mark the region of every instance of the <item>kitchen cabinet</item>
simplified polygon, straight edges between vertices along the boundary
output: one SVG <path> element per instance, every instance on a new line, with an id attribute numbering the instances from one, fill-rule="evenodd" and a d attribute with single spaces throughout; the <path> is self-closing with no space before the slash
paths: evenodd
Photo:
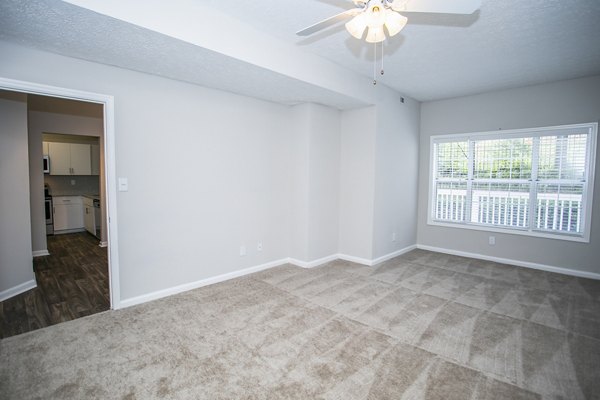
<path id="1" fill-rule="evenodd" d="M 49 142 L 48 147 L 48 153 L 50 160 L 50 175 L 91 175 L 91 148 L 89 144 L 67 143 Z"/>
<path id="2" fill-rule="evenodd" d="M 100 173 L 100 146 L 97 144 L 92 144 L 91 147 L 91 175 L 99 175 Z"/>
<path id="3" fill-rule="evenodd" d="M 55 233 L 61 233 L 58 231 L 63 231 L 80 230 L 84 228 L 84 215 L 83 204 L 81 196 L 53 196 L 54 211 L 54 229 Z"/>
<path id="4" fill-rule="evenodd" d="M 66 143 L 57 143 L 51 142 L 47 144 L 49 145 L 48 153 L 50 160 L 50 175 L 71 175 L 70 152 L 70 144 Z"/>
<path id="5" fill-rule="evenodd" d="M 93 203 L 93 199 L 87 197 L 83 197 L 83 211 L 84 227 L 87 231 L 93 235 L 96 235 L 95 228 L 95 219 Z"/>

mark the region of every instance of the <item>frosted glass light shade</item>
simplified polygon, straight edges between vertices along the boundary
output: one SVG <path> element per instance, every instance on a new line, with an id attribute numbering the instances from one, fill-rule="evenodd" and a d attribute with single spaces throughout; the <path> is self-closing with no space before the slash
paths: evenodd
<path id="1" fill-rule="evenodd" d="M 369 27 L 368 33 L 366 38 L 366 42 L 373 43 L 377 43 L 382 41 L 386 39 L 386 37 L 382 26 L 380 27 Z"/>
<path id="2" fill-rule="evenodd" d="M 361 39 L 367 26 L 365 13 L 361 13 L 355 17 L 345 24 L 347 30 L 354 38 Z"/>
<path id="3" fill-rule="evenodd" d="M 400 14 L 388 9 L 386 14 L 385 25 L 390 37 L 395 35 L 403 29 L 407 23 L 408 19 Z"/>

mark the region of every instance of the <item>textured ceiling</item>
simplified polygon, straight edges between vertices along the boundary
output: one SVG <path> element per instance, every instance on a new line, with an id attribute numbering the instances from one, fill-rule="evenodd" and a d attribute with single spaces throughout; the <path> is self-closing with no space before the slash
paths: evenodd
<path id="1" fill-rule="evenodd" d="M 0 0 L 0 39 L 64 55 L 143 72 L 262 99 L 287 105 L 308 102 L 321 103 L 341 109 L 352 108 L 367 105 L 363 101 L 334 92 L 197 46 L 57 0 Z"/>
<path id="2" fill-rule="evenodd" d="M 471 16 L 429 15 L 409 15 L 409 25 L 398 35 L 385 43 L 384 74 L 379 80 L 402 93 L 422 101 L 452 97 L 494 90 L 591 75 L 600 74 L 600 0 L 482 0 L 482 10 Z M 1 0 L 0 5 L 0 39 L 11 41 L 70 56 L 146 72 L 286 104 L 310 101 L 346 108 L 363 105 L 359 101 L 248 63 L 56 0 Z M 202 2 L 283 41 L 320 56 L 365 76 L 371 76 L 373 69 L 373 46 L 349 37 L 341 23 L 308 38 L 295 37 L 294 32 L 352 6 L 351 2 L 343 0 L 270 0 L 231 2 L 220 0 L 203 0 Z M 260 46 L 260 43 L 246 43 L 240 38 L 240 46 Z"/>
<path id="3" fill-rule="evenodd" d="M 377 78 L 390 87 L 422 101 L 459 96 L 506 88 L 592 75 L 600 73 L 600 0 L 482 0 L 481 10 L 470 16 L 419 14 L 408 15 L 409 23 L 401 33 L 386 42 L 384 64 L 385 76 Z M 319 55 L 362 74 L 373 74 L 373 45 L 351 38 L 341 23 L 307 39 L 293 35 L 298 30 L 353 6 L 349 0 L 315 0 L 293 1 L 269 0 L 236 2 L 234 6 L 229 2 L 218 0 L 206 0 L 210 5 L 256 26 L 281 39 L 295 43 Z"/>

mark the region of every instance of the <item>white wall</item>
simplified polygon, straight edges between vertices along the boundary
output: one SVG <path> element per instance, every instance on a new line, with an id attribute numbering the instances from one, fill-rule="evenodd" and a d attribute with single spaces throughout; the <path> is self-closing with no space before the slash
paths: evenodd
<path id="1" fill-rule="evenodd" d="M 28 111 L 29 150 L 30 158 L 29 162 L 30 194 L 32 228 L 32 243 L 33 251 L 41 252 L 47 250 L 45 215 L 44 206 L 44 177 L 41 160 L 42 156 L 42 133 L 60 133 L 99 137 L 103 137 L 103 120 L 98 118 L 78 116 L 45 112 Z M 105 228 L 103 234 L 105 235 Z"/>
<path id="2" fill-rule="evenodd" d="M 339 253 L 370 261 L 374 253 L 374 237 L 376 185 L 379 181 L 378 201 L 386 207 L 376 215 L 383 221 L 389 219 L 398 225 L 398 243 L 377 247 L 377 254 L 404 246 L 414 237 L 415 227 L 410 220 L 410 210 L 402 210 L 393 200 L 388 203 L 382 200 L 389 190 L 397 194 L 411 179 L 395 179 L 398 171 L 414 168 L 415 155 L 404 157 L 412 151 L 418 112 L 418 103 L 398 104 L 399 95 L 383 87 L 372 88 L 384 102 L 396 97 L 379 117 L 376 106 L 342 112 L 315 104 L 289 107 L 149 75 L 70 58 L 0 42 L 0 51 L 6 61 L 0 64 L 0 76 L 15 79 L 111 95 L 115 98 L 116 176 L 129 178 L 129 192 L 118 192 L 117 202 L 121 299 L 126 300 L 158 291 L 290 257 L 306 262 Z M 247 255 L 240 258 L 239 245 L 246 245 Z M 377 150 L 386 156 L 380 165 L 376 160 Z M 390 229 L 385 223 L 379 223 L 381 233 Z M 257 251 L 256 243 L 263 242 L 263 251 Z M 400 157 L 394 158 L 394 150 L 401 151 Z M 394 167 L 387 171 L 388 162 Z"/>
<path id="3" fill-rule="evenodd" d="M 596 179 L 590 244 L 496 233 L 496 246 L 488 246 L 488 232 L 427 225 L 427 212 L 430 140 L 431 135 L 537 127 L 593 122 L 600 120 L 600 76 L 591 77 L 520 88 L 433 102 L 423 103 L 421 109 L 421 123 L 418 244 L 460 251 L 591 272 L 600 272 L 600 156 L 596 160 Z"/>
<path id="4" fill-rule="evenodd" d="M 118 176 L 129 178 L 129 191 L 118 193 L 119 242 L 121 298 L 125 299 L 283 258 L 288 256 L 288 224 L 284 221 L 288 219 L 289 181 L 289 107 L 274 104 L 148 75 L 64 57 L 0 42 L 3 61 L 0 65 L 0 75 L 9 78 L 114 95 L 115 100 L 116 158 Z M 239 245 L 244 242 L 248 245 L 248 256 L 239 257 Z M 264 250 L 259 254 L 251 243 L 263 240 Z"/>
<path id="5" fill-rule="evenodd" d="M 309 214 L 307 219 L 309 244 L 308 253 L 308 260 L 312 261 L 338 253 L 339 221 L 340 151 L 340 111 L 318 105 L 310 104 L 310 123 L 308 164 L 309 174 L 309 189 L 308 196 Z"/>
<path id="6" fill-rule="evenodd" d="M 31 228 L 29 200 L 29 183 L 27 120 L 27 109 L 26 96 L 21 94 L 13 94 L 0 92 L 0 188 L 0 251 L 0 301 L 24 290 L 35 287 L 32 259 Z"/>
<path id="7" fill-rule="evenodd" d="M 290 258 L 308 263 L 338 253 L 338 221 L 340 162 L 340 112 L 331 108 L 315 104 L 302 104 L 292 107 L 292 118 L 291 165 L 292 171 L 290 208 L 291 220 Z"/>
<path id="8" fill-rule="evenodd" d="M 382 257 L 416 244 L 416 229 L 417 219 L 416 214 L 418 193 L 419 125 L 420 103 L 406 97 L 404 104 L 396 93 L 387 92 L 377 105 L 377 131 L 375 155 L 375 188 L 374 211 L 373 244 L 373 258 Z M 396 237 L 392 241 L 394 232 Z"/>
<path id="9" fill-rule="evenodd" d="M 341 144 L 340 157 L 341 167 L 340 172 L 339 249 L 341 254 L 368 260 L 372 260 L 373 250 L 373 230 L 375 179 L 376 118 L 376 106 L 352 110 L 343 111 L 341 119 Z"/>
<path id="10" fill-rule="evenodd" d="M 290 126 L 291 136 L 289 153 L 290 157 L 290 215 L 289 219 L 290 227 L 290 242 L 289 255 L 292 259 L 309 262 L 308 256 L 309 243 L 308 228 L 309 206 L 309 187 L 310 183 L 309 168 L 310 124 L 310 104 L 300 104 L 291 108 L 291 122 Z"/>

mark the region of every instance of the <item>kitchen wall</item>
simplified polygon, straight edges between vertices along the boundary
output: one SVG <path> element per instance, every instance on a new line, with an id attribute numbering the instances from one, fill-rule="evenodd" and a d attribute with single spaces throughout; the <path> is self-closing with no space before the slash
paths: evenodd
<path id="1" fill-rule="evenodd" d="M 433 102 L 423 103 L 421 109 L 421 126 L 418 231 L 418 244 L 453 250 L 565 268 L 600 273 L 600 156 L 597 150 L 593 216 L 590 243 L 583 243 L 496 233 L 496 246 L 488 245 L 489 232 L 427 225 L 428 182 L 430 167 L 430 137 L 434 135 L 549 126 L 580 123 L 597 122 L 600 118 L 600 76 L 551 83 Z"/>
<path id="2" fill-rule="evenodd" d="M 375 165 L 376 148 L 392 142 L 395 146 L 418 133 L 409 121 L 400 131 L 395 130 L 396 117 L 377 119 L 376 106 L 340 112 L 324 106 L 308 105 L 295 115 L 295 108 L 117 68 L 70 58 L 0 42 L 0 50 L 6 61 L 0 64 L 0 76 L 16 79 L 112 95 L 115 100 L 116 160 L 117 176 L 129 178 L 129 191 L 118 193 L 117 202 L 121 298 L 133 303 L 141 296 L 290 257 L 293 226 L 290 199 L 298 181 L 294 171 L 300 171 L 305 191 L 300 191 L 306 206 L 305 238 L 317 237 L 312 245 L 305 246 L 305 261 L 336 251 L 369 262 L 374 254 L 373 235 L 376 173 L 383 170 Z M 409 217 L 415 210 L 387 207 L 377 218 L 397 220 L 395 213 L 401 213 L 406 224 L 398 228 L 403 241 L 416 231 Z M 381 101 L 397 97 L 386 113 L 400 112 L 399 95 L 382 85 L 368 90 L 385 94 Z M 408 180 L 386 178 L 382 180 L 395 191 Z M 306 127 L 305 135 L 295 135 L 294 128 L 296 122 Z M 410 103 L 411 121 L 418 115 L 418 103 Z M 296 145 L 307 146 L 305 153 L 296 154 Z M 240 257 L 240 245 L 246 245 L 247 255 Z M 256 243 L 263 242 L 263 251 L 257 251 Z M 301 166 L 295 160 L 306 160 Z M 402 188 L 414 192 L 415 188 Z"/>
<path id="3" fill-rule="evenodd" d="M 98 193 L 100 182 L 100 178 L 96 176 L 82 177 L 75 177 L 76 185 L 70 185 L 71 177 L 44 175 L 41 161 L 43 155 L 42 144 L 44 133 L 64 134 L 97 137 L 103 138 L 103 119 L 90 117 L 29 110 L 27 117 L 29 141 L 30 169 L 29 175 L 30 183 L 30 208 L 32 224 L 32 245 L 34 251 L 39 252 L 47 251 L 46 231 L 44 205 L 44 197 L 43 188 L 46 180 L 50 185 L 52 190 L 52 195 L 57 195 L 69 193 L 75 194 Z M 103 229 L 103 241 L 105 239 L 107 229 Z"/>
<path id="4" fill-rule="evenodd" d="M 36 286 L 32 260 L 31 228 L 29 204 L 29 187 L 27 183 L 29 179 L 27 122 L 27 108 L 26 95 L 15 93 L 0 91 L 0 188 L 0 251 L 0 301 Z"/>
<path id="5" fill-rule="evenodd" d="M 45 174 L 44 178 L 44 182 L 49 185 L 53 196 L 70 195 L 99 194 L 100 185 L 99 180 L 99 176 L 58 176 Z"/>

